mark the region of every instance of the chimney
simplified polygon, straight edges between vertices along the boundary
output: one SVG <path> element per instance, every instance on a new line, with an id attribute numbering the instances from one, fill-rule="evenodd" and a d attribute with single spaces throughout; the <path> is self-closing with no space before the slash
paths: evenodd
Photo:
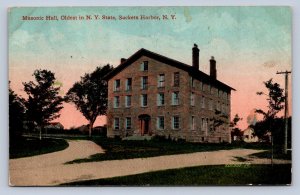
<path id="1" fill-rule="evenodd" d="M 125 58 L 121 58 L 120 62 L 121 64 L 125 62 L 127 59 Z"/>
<path id="2" fill-rule="evenodd" d="M 211 55 L 210 64 L 210 76 L 214 79 L 218 78 L 217 77 L 216 62 L 213 55 L 212 57 Z"/>
<path id="3" fill-rule="evenodd" d="M 199 70 L 199 53 L 200 49 L 199 51 L 197 44 L 194 44 L 194 47 L 192 49 L 192 65 L 195 69 Z"/>

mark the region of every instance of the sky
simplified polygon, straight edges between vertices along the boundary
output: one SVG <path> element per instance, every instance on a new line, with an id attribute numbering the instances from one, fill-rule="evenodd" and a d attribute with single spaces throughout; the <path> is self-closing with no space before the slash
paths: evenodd
<path id="1" fill-rule="evenodd" d="M 255 108 L 266 109 L 267 103 L 265 97 L 257 96 L 255 92 L 265 90 L 263 83 L 271 78 L 284 87 L 284 75 L 277 75 L 276 71 L 292 70 L 291 41 L 291 9 L 287 7 L 275 7 L 142 7 L 83 7 L 29 8 L 11 8 L 8 13 L 9 53 L 9 78 L 13 90 L 18 94 L 26 98 L 23 88 L 22 82 L 27 82 L 34 79 L 32 75 L 35 69 L 47 69 L 53 71 L 58 81 L 62 83 L 60 95 L 65 95 L 69 88 L 87 72 L 92 72 L 97 67 L 108 63 L 117 66 L 121 58 L 127 58 L 141 48 L 144 48 L 188 64 L 192 64 L 192 47 L 195 42 L 200 49 L 200 70 L 209 74 L 209 59 L 213 55 L 217 62 L 218 79 L 236 89 L 232 94 L 232 117 L 236 114 L 243 118 L 239 125 L 243 129 L 247 127 L 249 123 L 253 122 Z M 59 121 L 67 128 L 88 123 L 79 111 L 71 104 L 65 103 Z M 85 15 L 115 16 L 117 20 L 61 20 L 61 16 L 87 16 Z M 119 15 L 126 16 L 152 15 L 157 16 L 168 15 L 170 20 L 118 20 Z M 59 20 L 36 20 L 26 21 L 22 20 L 22 16 L 42 17 L 51 16 L 57 16 Z M 289 112 L 292 113 L 291 98 L 291 77 L 289 77 Z M 106 121 L 105 117 L 99 117 L 94 125 L 103 125 Z M 171 19 L 169 15 L 175 15 L 176 19 Z"/>

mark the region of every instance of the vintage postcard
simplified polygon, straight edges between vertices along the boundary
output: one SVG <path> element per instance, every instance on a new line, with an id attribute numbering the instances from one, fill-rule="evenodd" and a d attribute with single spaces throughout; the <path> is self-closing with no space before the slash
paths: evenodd
<path id="1" fill-rule="evenodd" d="M 10 136 L 9 155 L 9 186 L 155 186 L 258 185 L 291 185 L 292 147 L 291 140 L 292 100 L 292 58 L 291 53 L 292 8 L 286 6 L 212 7 L 13 7 L 8 9 L 9 61 L 9 130 Z"/>

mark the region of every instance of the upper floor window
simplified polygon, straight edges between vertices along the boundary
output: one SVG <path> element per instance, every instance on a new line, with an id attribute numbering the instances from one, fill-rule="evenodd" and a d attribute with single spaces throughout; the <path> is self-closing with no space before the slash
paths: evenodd
<path id="1" fill-rule="evenodd" d="M 227 97 L 227 93 L 225 91 L 223 94 L 223 99 L 225 99 L 226 101 Z"/>
<path id="2" fill-rule="evenodd" d="M 115 96 L 114 99 L 114 108 L 119 108 L 120 106 L 120 97 L 119 96 Z"/>
<path id="3" fill-rule="evenodd" d="M 214 87 L 211 87 L 210 90 L 210 94 L 214 94 Z"/>
<path id="4" fill-rule="evenodd" d="M 201 108 L 205 108 L 205 98 L 206 97 L 202 96 L 201 103 Z"/>
<path id="5" fill-rule="evenodd" d="M 220 102 L 218 100 L 216 109 L 219 111 L 220 111 Z"/>
<path id="6" fill-rule="evenodd" d="M 172 105 L 179 105 L 179 92 L 173 92 L 172 95 Z"/>
<path id="7" fill-rule="evenodd" d="M 125 107 L 130 107 L 131 105 L 131 95 L 127 95 L 126 97 L 125 95 Z"/>
<path id="8" fill-rule="evenodd" d="M 213 111 L 213 100 L 211 98 L 209 101 L 209 110 Z"/>
<path id="9" fill-rule="evenodd" d="M 165 104 L 164 93 L 159 93 L 157 96 L 157 105 L 160 106 L 161 106 Z"/>
<path id="10" fill-rule="evenodd" d="M 125 128 L 128 129 L 126 130 L 131 129 L 131 117 L 126 117 L 125 124 Z"/>
<path id="11" fill-rule="evenodd" d="M 114 91 L 120 91 L 120 86 L 121 82 L 120 84 L 120 79 L 118 79 L 114 81 Z"/>
<path id="12" fill-rule="evenodd" d="M 179 72 L 175 72 L 173 76 L 174 77 L 173 80 L 174 83 L 173 84 L 174 87 L 179 87 L 180 81 L 180 76 Z"/>
<path id="13" fill-rule="evenodd" d="M 132 90 L 132 78 L 127 78 L 126 81 L 126 86 L 125 87 L 126 91 L 128 91 Z"/>
<path id="14" fill-rule="evenodd" d="M 158 116 L 157 119 L 157 128 L 161 130 L 164 129 L 164 117 L 162 116 Z"/>
<path id="15" fill-rule="evenodd" d="M 196 105 L 195 104 L 195 94 L 192 92 L 190 97 L 191 105 L 192 106 Z"/>
<path id="16" fill-rule="evenodd" d="M 203 82 L 200 82 L 200 90 L 203 91 L 204 91 L 204 86 Z"/>
<path id="17" fill-rule="evenodd" d="M 142 78 L 141 76 L 141 88 L 143 89 L 147 89 L 148 85 L 148 77 L 147 76 L 143 76 Z"/>
<path id="18" fill-rule="evenodd" d="M 119 129 L 120 125 L 120 119 L 118 118 L 114 118 L 114 129 L 117 130 Z"/>
<path id="19" fill-rule="evenodd" d="M 222 91 L 220 90 L 218 90 L 218 97 L 222 97 Z"/>
<path id="20" fill-rule="evenodd" d="M 193 77 L 190 77 L 191 87 L 193 87 L 194 89 L 195 85 L 195 81 Z"/>
<path id="21" fill-rule="evenodd" d="M 141 105 L 142 107 L 146 107 L 147 105 L 147 94 L 142 94 L 141 97 Z"/>
<path id="22" fill-rule="evenodd" d="M 180 121 L 179 116 L 173 116 L 172 119 L 172 128 L 175 129 L 179 129 L 180 125 Z"/>
<path id="23" fill-rule="evenodd" d="M 165 74 L 159 74 L 158 79 L 158 87 L 164 87 L 165 85 Z"/>
<path id="24" fill-rule="evenodd" d="M 148 71 L 148 61 L 143 61 L 143 63 L 141 65 L 141 70 L 144 71 Z"/>

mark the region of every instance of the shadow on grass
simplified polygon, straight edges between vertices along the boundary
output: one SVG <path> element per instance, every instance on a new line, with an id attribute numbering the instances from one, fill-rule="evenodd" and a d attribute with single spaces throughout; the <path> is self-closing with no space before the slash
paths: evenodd
<path id="1" fill-rule="evenodd" d="M 77 159 L 66 163 L 67 164 L 89 162 L 109 160 L 134 159 L 132 158 L 142 158 L 158 156 L 179 154 L 188 153 L 210 151 L 226 150 L 239 148 L 266 149 L 269 145 L 257 143 L 259 144 L 236 143 L 232 144 L 226 143 L 191 143 L 183 141 L 161 140 L 125 140 L 109 138 L 99 137 L 94 137 L 90 139 L 102 147 L 106 152 L 103 154 L 97 154 L 93 155 L 88 158 L 81 159 Z"/>
<path id="2" fill-rule="evenodd" d="M 287 160 L 291 160 L 292 156 L 291 151 L 287 151 L 289 152 L 287 154 L 281 153 L 283 152 L 276 150 L 278 151 L 274 151 L 273 155 L 273 159 Z M 256 153 L 249 155 L 249 157 L 262 158 L 266 158 L 271 159 L 272 157 L 272 153 L 269 149 L 268 151 L 264 151 L 262 152 Z"/>
<path id="3" fill-rule="evenodd" d="M 202 166 L 168 170 L 152 172 L 134 175 L 104 179 L 81 181 L 63 184 L 63 186 L 188 186 L 211 185 L 283 185 L 287 185 L 291 183 L 291 164 L 283 164 L 279 165 L 261 165 L 239 166 L 228 166 L 224 165 L 210 166 Z"/>
<path id="4" fill-rule="evenodd" d="M 49 153 L 58 151 L 66 149 L 69 145 L 64 139 L 60 139 L 44 138 L 41 141 L 40 139 L 31 137 L 31 138 L 26 137 L 28 138 L 23 137 L 16 140 L 15 139 L 13 143 L 10 143 L 9 152 L 9 158 L 12 159 L 37 155 Z"/>

